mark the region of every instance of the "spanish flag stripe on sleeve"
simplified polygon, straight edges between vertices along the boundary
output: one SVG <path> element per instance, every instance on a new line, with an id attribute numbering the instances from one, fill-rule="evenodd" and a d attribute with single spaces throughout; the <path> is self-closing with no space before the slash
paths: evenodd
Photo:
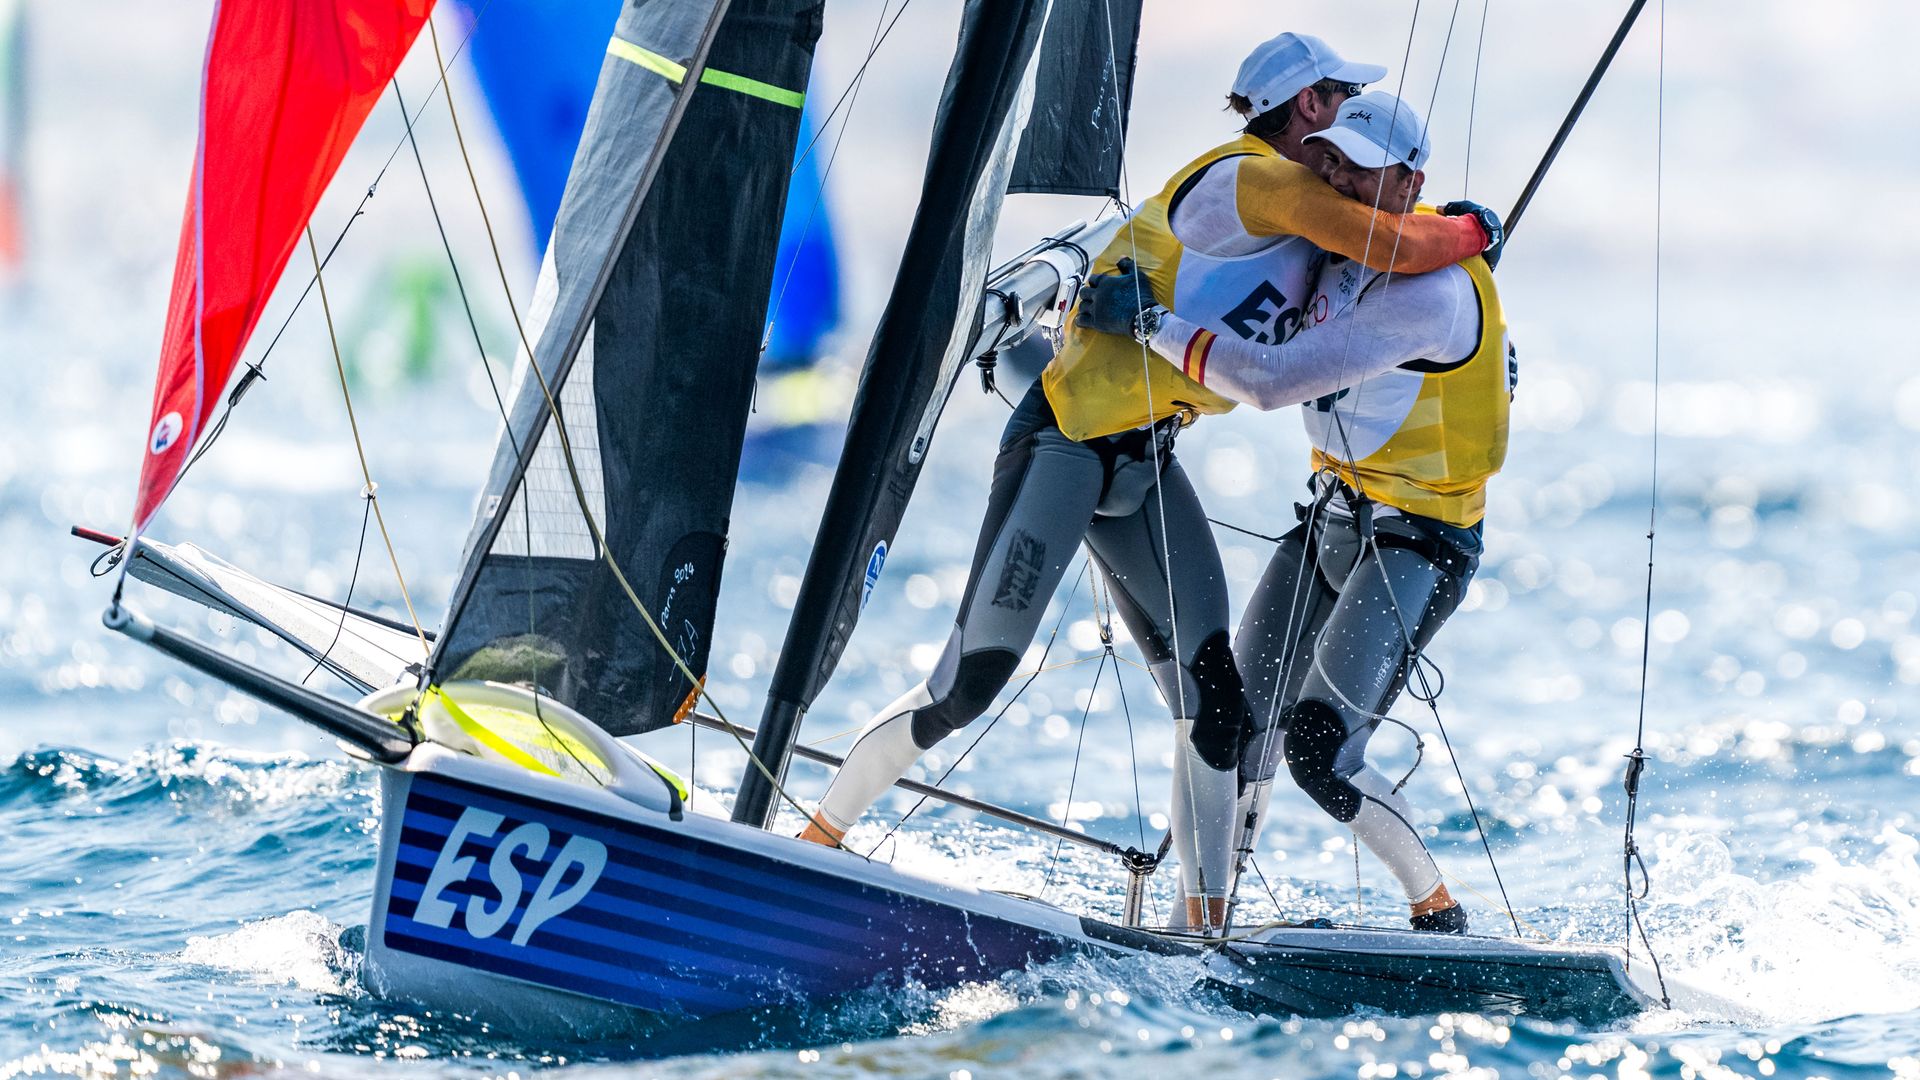
<path id="1" fill-rule="evenodd" d="M 1194 352 L 1194 367 L 1187 374 L 1187 378 L 1206 386 L 1206 359 L 1213 351 L 1213 339 L 1220 335 L 1212 331 L 1199 331 L 1187 347 L 1190 352 Z"/>
<path id="2" fill-rule="evenodd" d="M 1204 375 L 1208 356 L 1213 342 L 1217 335 L 1204 329 L 1198 329 L 1188 342 L 1183 359 L 1183 373 L 1189 378 L 1204 385 Z"/>

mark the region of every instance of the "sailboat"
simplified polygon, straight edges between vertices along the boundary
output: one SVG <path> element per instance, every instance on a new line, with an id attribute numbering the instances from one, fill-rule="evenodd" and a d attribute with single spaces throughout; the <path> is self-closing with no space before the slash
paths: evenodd
<path id="1" fill-rule="evenodd" d="M 1618 948 L 1327 924 L 1271 924 L 1219 940 L 1146 924 L 1140 899 L 1159 857 L 925 784 L 912 787 L 1109 858 L 1128 902 L 1117 923 L 1028 898 L 934 879 L 769 832 L 791 756 L 832 757 L 795 744 L 800 719 L 832 673 L 875 583 L 947 400 L 967 366 L 1059 321 L 1122 218 L 1072 225 L 995 269 L 988 248 L 1007 191 L 1112 192 L 1120 158 L 1140 7 L 1115 0 L 968 0 L 898 278 L 870 348 L 841 456 L 760 723 L 751 730 L 712 706 L 703 684 L 729 514 L 801 104 L 822 11 L 808 0 L 629 0 L 615 25 L 525 330 L 528 349 L 447 612 L 436 632 L 281 588 L 198 548 L 143 535 L 204 430 L 260 308 L 351 136 L 428 16 L 428 0 L 328 0 L 249 22 L 221 7 L 209 49 L 201 144 L 133 531 L 120 545 L 125 575 L 269 629 L 365 695 L 352 704 L 296 684 L 141 616 L 118 588 L 106 624 L 325 731 L 379 770 L 381 820 L 362 977 L 372 992 L 520 1030 L 609 1035 L 910 982 L 939 990 L 1073 953 L 1189 957 L 1205 986 L 1241 1008 L 1270 1013 L 1504 1011 L 1604 1022 L 1654 1002 Z M 703 811 L 681 778 L 621 739 L 682 723 L 712 725 L 751 750 L 730 818 Z M 270 150 L 230 128 L 261 94 L 302 103 Z M 234 214 L 229 202 L 265 192 L 271 215 Z"/>

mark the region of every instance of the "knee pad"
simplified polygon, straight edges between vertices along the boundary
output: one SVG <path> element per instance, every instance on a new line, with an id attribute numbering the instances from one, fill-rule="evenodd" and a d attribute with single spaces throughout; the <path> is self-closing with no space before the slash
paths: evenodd
<path id="1" fill-rule="evenodd" d="M 1013 674 L 1020 658 L 1018 653 L 1008 649 L 988 648 L 962 655 L 954 671 L 951 686 L 928 706 L 914 711 L 911 731 L 915 744 L 926 750 L 976 718 L 988 708 L 997 694 Z"/>
<path id="2" fill-rule="evenodd" d="M 1200 644 L 1190 668 L 1199 696 L 1189 740 L 1196 752 L 1208 766 L 1217 770 L 1237 769 L 1252 731 L 1252 718 L 1243 683 L 1233 656 L 1228 633 L 1222 628 Z"/>
<path id="3" fill-rule="evenodd" d="M 1289 770 L 1297 785 L 1332 817 L 1343 823 L 1351 822 L 1360 810 L 1362 795 L 1346 778 L 1335 775 L 1335 764 L 1349 737 L 1344 721 L 1332 707 L 1321 701 L 1309 699 L 1292 706 L 1287 712 L 1287 730 L 1285 749 Z"/>

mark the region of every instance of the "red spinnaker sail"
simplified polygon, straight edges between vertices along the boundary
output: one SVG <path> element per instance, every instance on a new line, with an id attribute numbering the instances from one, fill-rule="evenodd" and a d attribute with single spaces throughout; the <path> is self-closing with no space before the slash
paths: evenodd
<path id="1" fill-rule="evenodd" d="M 144 463 L 133 523 L 141 531 L 165 499 L 212 412 L 307 221 L 353 139 L 424 24 L 433 0 L 219 0 L 205 59 L 198 150 L 178 252 Z"/>

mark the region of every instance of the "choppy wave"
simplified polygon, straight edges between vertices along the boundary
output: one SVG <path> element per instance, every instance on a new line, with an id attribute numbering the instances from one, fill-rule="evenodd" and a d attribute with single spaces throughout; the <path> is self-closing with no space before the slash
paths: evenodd
<path id="1" fill-rule="evenodd" d="M 1312 1021 L 1253 1018 L 1195 992 L 1191 960 L 1073 958 L 946 991 L 893 986 L 839 1000 L 667 1029 L 637 1045 L 542 1045 L 508 1040 L 465 1017 L 432 1014 L 366 996 L 356 978 L 371 875 L 372 774 L 356 765 L 166 744 L 120 761 L 68 748 L 39 747 L 0 767 L 0 823 L 35 845 L 55 820 L 68 839 L 41 849 L 36 899 L 11 916 L 16 946 L 0 970 L 0 989 L 16 1007 L 0 1033 L 0 1075 L 241 1075 L 284 1067 L 338 1076 L 555 1070 L 589 1076 L 629 1074 L 643 1057 L 648 1076 L 787 1075 L 800 1065 L 819 1075 L 1079 1076 L 1145 1068 L 1169 1076 L 1219 1074 L 1408 1076 L 1547 1068 L 1545 1075 L 1882 1075 L 1910 1067 L 1888 1049 L 1920 1035 L 1919 840 L 1891 824 L 1850 852 L 1809 844 L 1757 875 L 1715 833 L 1669 824 L 1650 830 L 1649 852 L 1659 889 L 1644 909 L 1678 1008 L 1645 1015 L 1607 1032 L 1480 1016 Z M 898 840 L 898 861 L 1016 885 L 1048 870 L 1052 849 L 995 838 L 991 830 L 925 830 L 911 825 Z M 1601 938 L 1618 932 L 1616 897 L 1531 910 L 1530 921 Z M 1067 859 L 1052 868 L 1057 893 L 1070 902 L 1106 888 L 1099 868 Z M 137 845 L 97 844 L 111 835 L 140 838 Z M 209 843 L 226 844 L 227 854 L 208 860 Z"/>
<path id="2" fill-rule="evenodd" d="M 361 787 L 358 768 L 343 761 L 318 761 L 278 754 L 251 754 L 231 748 L 181 741 L 147 749 L 120 760 L 72 748 L 47 745 L 19 754 L 0 769 L 0 809 L 20 800 L 45 803 L 81 802 L 96 808 L 121 808 L 156 799 L 178 802 L 224 803 L 233 806 L 269 806 L 321 796 L 343 795 Z"/>

